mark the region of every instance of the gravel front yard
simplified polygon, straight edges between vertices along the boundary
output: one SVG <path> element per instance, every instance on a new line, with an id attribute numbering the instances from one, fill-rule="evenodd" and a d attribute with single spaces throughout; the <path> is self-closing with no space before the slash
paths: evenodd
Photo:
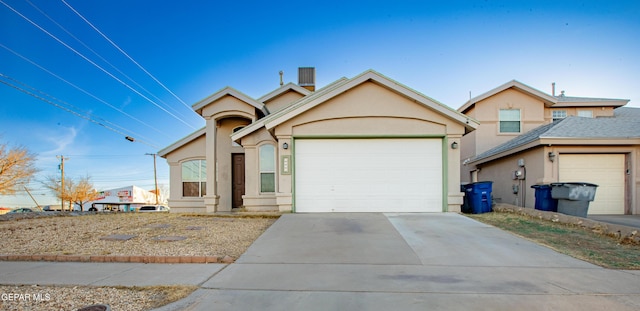
<path id="1" fill-rule="evenodd" d="M 2 239 L 2 247 L 0 253 L 14 255 L 117 255 L 140 256 L 223 256 L 239 257 L 277 218 L 272 217 L 231 217 L 193 216 L 159 213 L 110 213 L 75 216 L 54 216 L 0 221 L 0 235 Z M 114 235 L 123 236 L 128 235 L 133 237 L 127 240 L 114 240 L 104 239 Z"/>
<path id="2" fill-rule="evenodd" d="M 92 214 L 76 216 L 44 216 L 40 212 L 36 215 L 18 216 L 0 215 L 1 255 L 82 255 L 133 256 L 225 256 L 237 258 L 276 220 L 277 216 L 248 215 L 239 217 L 229 216 L 225 217 L 151 213 L 134 213 Z M 150 310 L 187 296 L 196 288 L 191 286 L 118 287 L 62 286 L 21 286 L 5 285 L 0 279 L 0 310 L 72 310 L 98 303 L 108 304 L 112 309 L 129 311 Z M 104 239 L 113 235 L 120 236 L 130 236 L 128 240 Z"/>
<path id="3" fill-rule="evenodd" d="M 2 298 L 0 302 L 0 310 L 6 311 L 23 310 L 55 310 L 66 311 L 75 310 L 92 305 L 107 303 L 112 310 L 138 311 L 151 310 L 188 296 L 196 288 L 192 286 L 162 286 L 133 288 L 129 287 L 80 287 L 58 286 L 0 286 L 0 294 Z"/>

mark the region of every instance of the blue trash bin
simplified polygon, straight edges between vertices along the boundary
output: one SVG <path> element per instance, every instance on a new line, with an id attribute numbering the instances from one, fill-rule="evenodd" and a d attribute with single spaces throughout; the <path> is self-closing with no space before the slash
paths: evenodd
<path id="1" fill-rule="evenodd" d="M 492 181 L 483 181 L 481 182 L 477 182 L 464 185 L 465 189 L 465 196 L 467 199 L 468 206 L 467 207 L 470 213 L 477 214 L 491 212 L 492 210 Z"/>
<path id="2" fill-rule="evenodd" d="M 544 211 L 548 211 L 557 212 L 558 200 L 552 197 L 552 189 L 551 185 L 545 184 L 539 185 L 532 185 L 531 188 L 535 189 L 535 209 Z"/>
<path id="3" fill-rule="evenodd" d="M 466 195 L 466 185 L 469 183 L 462 183 L 460 187 L 460 192 L 465 193 L 464 197 L 463 198 L 463 203 L 461 207 L 461 211 L 464 213 L 471 213 L 471 211 L 469 203 L 469 195 Z"/>

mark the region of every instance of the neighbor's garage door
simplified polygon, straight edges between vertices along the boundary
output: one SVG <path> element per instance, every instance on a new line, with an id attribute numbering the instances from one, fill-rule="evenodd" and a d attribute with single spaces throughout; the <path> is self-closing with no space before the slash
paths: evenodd
<path id="1" fill-rule="evenodd" d="M 296 212 L 441 212 L 443 208 L 442 194 L 443 190 L 442 139 L 296 139 L 295 144 L 295 159 L 294 164 L 295 184 L 294 195 Z"/>
<path id="2" fill-rule="evenodd" d="M 561 154 L 559 157 L 559 175 L 560 181 L 570 182 L 573 181 L 594 183 L 599 186 L 596 191 L 595 200 L 589 204 L 588 214 L 624 214 L 625 184 L 625 155 L 621 154 Z"/>

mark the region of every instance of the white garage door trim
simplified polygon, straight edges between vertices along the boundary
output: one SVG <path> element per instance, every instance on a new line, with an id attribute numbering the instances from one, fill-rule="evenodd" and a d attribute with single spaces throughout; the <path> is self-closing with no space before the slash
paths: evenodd
<path id="1" fill-rule="evenodd" d="M 345 139 L 294 139 L 294 207 L 296 212 L 442 212 L 444 192 L 444 164 L 442 138 L 349 138 Z"/>
<path id="2" fill-rule="evenodd" d="M 559 179 L 563 182 L 586 182 L 593 183 L 598 185 L 594 201 L 589 204 L 588 214 L 624 214 L 625 194 L 625 154 L 560 154 L 559 159 Z"/>

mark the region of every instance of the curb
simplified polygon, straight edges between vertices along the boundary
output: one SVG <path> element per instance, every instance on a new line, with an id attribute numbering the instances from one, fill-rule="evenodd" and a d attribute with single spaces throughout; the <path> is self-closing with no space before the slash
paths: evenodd
<path id="1" fill-rule="evenodd" d="M 596 233 L 618 239 L 619 241 L 634 244 L 640 244 L 640 229 L 627 226 L 601 222 L 589 219 L 555 212 L 538 210 L 531 208 L 525 208 L 503 203 L 498 203 L 493 206 L 494 212 L 507 213 L 514 213 L 553 222 L 578 226 Z"/>
<path id="2" fill-rule="evenodd" d="M 168 263 L 173 264 L 194 263 L 198 264 L 215 263 L 221 263 L 228 264 L 236 262 L 234 257 L 227 256 L 145 256 L 108 255 L 106 256 L 90 255 L 54 255 L 50 254 L 42 255 L 16 255 L 0 254 L 0 261 L 37 261 L 60 262 L 86 262 L 99 263 L 106 262 L 129 263 Z"/>

